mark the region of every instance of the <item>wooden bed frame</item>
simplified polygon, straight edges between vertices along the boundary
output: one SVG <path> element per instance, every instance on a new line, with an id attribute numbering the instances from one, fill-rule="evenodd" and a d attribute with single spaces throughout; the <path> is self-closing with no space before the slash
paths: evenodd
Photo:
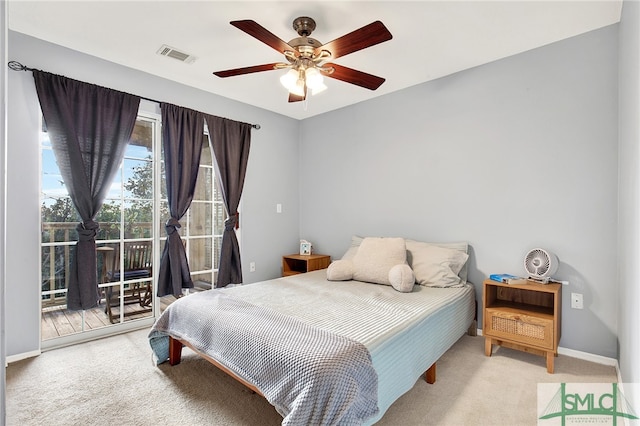
<path id="1" fill-rule="evenodd" d="M 183 346 L 187 346 L 197 354 L 248 388 L 255 393 L 264 396 L 254 385 L 239 377 L 233 372 L 214 359 L 196 349 L 187 342 L 176 339 L 170 336 L 169 339 L 169 362 L 171 366 L 178 365 L 181 361 L 181 355 Z"/>

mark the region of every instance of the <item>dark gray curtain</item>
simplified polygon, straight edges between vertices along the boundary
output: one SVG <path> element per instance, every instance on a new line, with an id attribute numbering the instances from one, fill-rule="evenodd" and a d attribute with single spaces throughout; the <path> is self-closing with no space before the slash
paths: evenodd
<path id="1" fill-rule="evenodd" d="M 242 283 L 241 261 L 239 247 L 235 231 L 239 225 L 239 220 L 237 211 L 243 188 L 246 173 L 251 139 L 251 125 L 218 117 L 207 115 L 206 119 L 216 162 L 216 170 L 225 206 L 228 214 L 222 239 L 218 276 L 215 287 L 223 287 L 231 283 Z"/>
<path id="2" fill-rule="evenodd" d="M 161 103 L 164 157 L 167 194 L 171 218 L 166 223 L 167 239 L 162 253 L 158 279 L 158 297 L 172 294 L 177 297 L 181 296 L 183 288 L 193 288 L 189 267 L 184 246 L 178 232 L 180 225 L 179 221 L 184 215 L 190 206 L 194 193 L 204 137 L 204 113 L 169 104 Z"/>
<path id="3" fill-rule="evenodd" d="M 136 96 L 33 69 L 33 74 L 38 96 L 53 149 L 64 183 L 83 222 L 77 226 L 78 241 L 71 255 L 71 274 L 67 296 L 67 308 L 72 310 L 89 309 L 98 305 L 100 298 L 97 284 L 96 246 L 95 237 L 100 226 L 94 220 L 101 207 L 122 159 L 135 124 L 140 98 Z"/>

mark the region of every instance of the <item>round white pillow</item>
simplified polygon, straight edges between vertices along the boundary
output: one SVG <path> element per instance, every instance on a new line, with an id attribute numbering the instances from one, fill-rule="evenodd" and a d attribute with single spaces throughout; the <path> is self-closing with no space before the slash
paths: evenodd
<path id="1" fill-rule="evenodd" d="M 393 288 L 398 291 L 403 292 L 412 292 L 415 281 L 415 277 L 412 268 L 407 264 L 399 264 L 392 267 L 389 272 L 389 281 Z"/>

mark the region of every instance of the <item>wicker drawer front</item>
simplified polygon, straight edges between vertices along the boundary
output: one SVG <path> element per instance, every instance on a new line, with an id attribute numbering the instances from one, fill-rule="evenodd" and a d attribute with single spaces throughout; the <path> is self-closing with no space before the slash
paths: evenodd
<path id="1" fill-rule="evenodd" d="M 492 309 L 490 308 L 485 311 L 488 316 L 486 323 L 488 327 L 486 334 L 497 338 L 502 338 L 510 340 L 514 342 L 528 344 L 544 348 L 553 349 L 553 320 L 524 314 L 505 311 L 498 309 Z"/>

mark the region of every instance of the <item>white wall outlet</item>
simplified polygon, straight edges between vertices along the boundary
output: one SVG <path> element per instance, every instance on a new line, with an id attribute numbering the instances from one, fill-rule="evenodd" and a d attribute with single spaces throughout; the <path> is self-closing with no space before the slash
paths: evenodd
<path id="1" fill-rule="evenodd" d="M 583 294 L 577 293 L 571 293 L 571 307 L 574 309 L 583 309 Z"/>
<path id="2" fill-rule="evenodd" d="M 255 262 L 250 262 L 249 267 L 250 265 L 250 272 L 254 272 L 256 271 L 256 267 Z"/>
<path id="3" fill-rule="evenodd" d="M 277 203 L 276 206 L 276 212 L 278 213 L 282 213 L 282 205 L 281 203 Z"/>

